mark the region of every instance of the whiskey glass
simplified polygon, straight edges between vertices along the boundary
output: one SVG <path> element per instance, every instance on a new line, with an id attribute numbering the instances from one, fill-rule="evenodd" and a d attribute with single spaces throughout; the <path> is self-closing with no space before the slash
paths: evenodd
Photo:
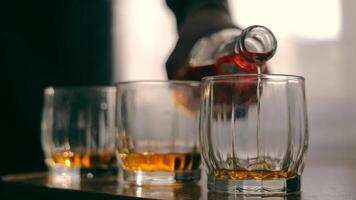
<path id="1" fill-rule="evenodd" d="M 83 178 L 102 177 L 113 176 L 117 174 L 117 161 L 115 153 L 115 125 L 116 87 L 65 87 L 61 88 L 47 87 L 44 92 L 44 103 L 42 119 L 42 145 L 45 155 L 45 162 L 50 170 L 50 174 L 64 177 L 75 178 Z"/>
<path id="2" fill-rule="evenodd" d="M 201 159 L 197 144 L 198 142 L 198 131 L 200 100 L 200 83 L 192 81 L 136 81 L 132 82 L 123 82 L 117 84 L 117 111 L 116 115 L 117 137 L 117 146 L 118 158 L 123 170 L 123 178 L 125 182 L 131 185 L 156 185 L 187 182 L 194 182 L 200 179 L 200 165 Z"/>
<path id="3" fill-rule="evenodd" d="M 202 156 L 206 169 L 209 190 L 215 192 L 238 194 L 260 195 L 298 193 L 300 189 L 300 179 L 303 169 L 308 143 L 308 128 L 305 93 L 305 82 L 303 77 L 288 75 L 240 74 L 236 75 L 204 77 L 202 81 L 202 98 L 199 136 Z"/>

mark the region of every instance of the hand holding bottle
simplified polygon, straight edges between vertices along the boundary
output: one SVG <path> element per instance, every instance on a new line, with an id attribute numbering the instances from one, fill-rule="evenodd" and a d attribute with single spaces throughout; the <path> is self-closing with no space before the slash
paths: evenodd
<path id="1" fill-rule="evenodd" d="M 251 73 L 255 74 L 260 73 L 268 73 L 268 70 L 265 64 L 274 54 L 277 47 L 277 43 L 276 39 L 271 31 L 265 27 L 256 25 L 243 30 L 235 29 L 225 29 L 215 33 L 208 37 L 205 37 L 199 40 L 194 46 L 190 54 L 187 65 L 181 67 L 177 75 L 177 79 L 200 80 L 205 76 L 222 75 L 226 75 L 242 73 Z"/>
<path id="2" fill-rule="evenodd" d="M 255 25 L 247 28 L 241 31 L 238 29 L 225 29 L 210 36 L 200 39 L 194 46 L 190 54 L 188 65 L 183 66 L 178 70 L 177 79 L 193 80 L 200 81 L 203 77 L 208 76 L 242 74 L 261 74 L 268 73 L 268 68 L 266 65 L 266 61 L 273 57 L 277 47 L 277 43 L 276 39 L 271 31 L 265 27 Z M 235 86 L 230 83 L 222 84 L 219 90 L 215 92 L 219 102 L 232 102 L 223 98 L 232 97 L 237 98 L 233 101 L 240 105 L 243 111 L 251 104 L 255 104 L 257 100 L 257 90 L 258 86 L 256 82 L 242 79 L 256 79 L 256 76 L 247 76 L 245 77 L 240 77 L 241 83 Z M 234 95 L 226 95 L 228 94 L 236 94 Z"/>

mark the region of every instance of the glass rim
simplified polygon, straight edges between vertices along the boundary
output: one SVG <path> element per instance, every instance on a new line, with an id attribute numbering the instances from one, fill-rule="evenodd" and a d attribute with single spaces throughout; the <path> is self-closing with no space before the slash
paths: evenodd
<path id="1" fill-rule="evenodd" d="M 233 74 L 231 75 L 227 75 L 211 76 L 207 76 L 202 78 L 202 81 L 227 81 L 245 77 L 254 78 L 259 79 L 257 78 L 263 79 L 278 80 L 292 80 L 305 81 L 305 79 L 304 77 L 299 75 L 283 74 Z"/>
<path id="2" fill-rule="evenodd" d="M 52 86 L 45 87 L 44 92 L 44 93 L 48 95 L 53 94 L 57 92 L 63 93 L 64 92 L 85 92 L 90 91 L 103 92 L 116 92 L 116 87 L 114 86 L 57 86 L 59 87 L 53 86 Z"/>
<path id="3" fill-rule="evenodd" d="M 181 80 L 135 80 L 133 81 L 128 81 L 116 82 L 115 84 L 116 86 L 129 85 L 149 84 L 160 84 L 177 85 L 185 85 L 196 86 L 200 86 L 201 82 L 199 81 Z"/>

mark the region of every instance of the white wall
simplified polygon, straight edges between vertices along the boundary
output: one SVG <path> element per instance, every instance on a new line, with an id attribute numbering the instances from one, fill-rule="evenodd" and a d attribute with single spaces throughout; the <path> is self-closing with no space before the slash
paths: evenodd
<path id="1" fill-rule="evenodd" d="M 142 80 L 149 80 L 153 79 L 158 80 L 166 79 L 165 64 L 171 50 L 174 47 L 176 38 L 176 28 L 174 15 L 167 8 L 164 0 L 113 0 L 114 4 L 113 12 L 114 16 L 113 20 L 114 52 L 114 63 L 116 70 L 114 77 L 115 81 Z"/>

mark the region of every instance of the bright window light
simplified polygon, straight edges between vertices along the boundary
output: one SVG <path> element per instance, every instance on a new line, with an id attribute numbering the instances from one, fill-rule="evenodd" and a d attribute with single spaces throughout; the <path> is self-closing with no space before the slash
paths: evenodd
<path id="1" fill-rule="evenodd" d="M 330 41 L 337 40 L 341 31 L 341 4 L 340 0 L 300 0 L 296 1 L 292 0 L 229 0 L 231 12 L 236 23 L 240 24 L 242 27 L 246 27 L 250 25 L 257 24 L 268 26 L 279 38 L 291 38 L 309 41 Z"/>

